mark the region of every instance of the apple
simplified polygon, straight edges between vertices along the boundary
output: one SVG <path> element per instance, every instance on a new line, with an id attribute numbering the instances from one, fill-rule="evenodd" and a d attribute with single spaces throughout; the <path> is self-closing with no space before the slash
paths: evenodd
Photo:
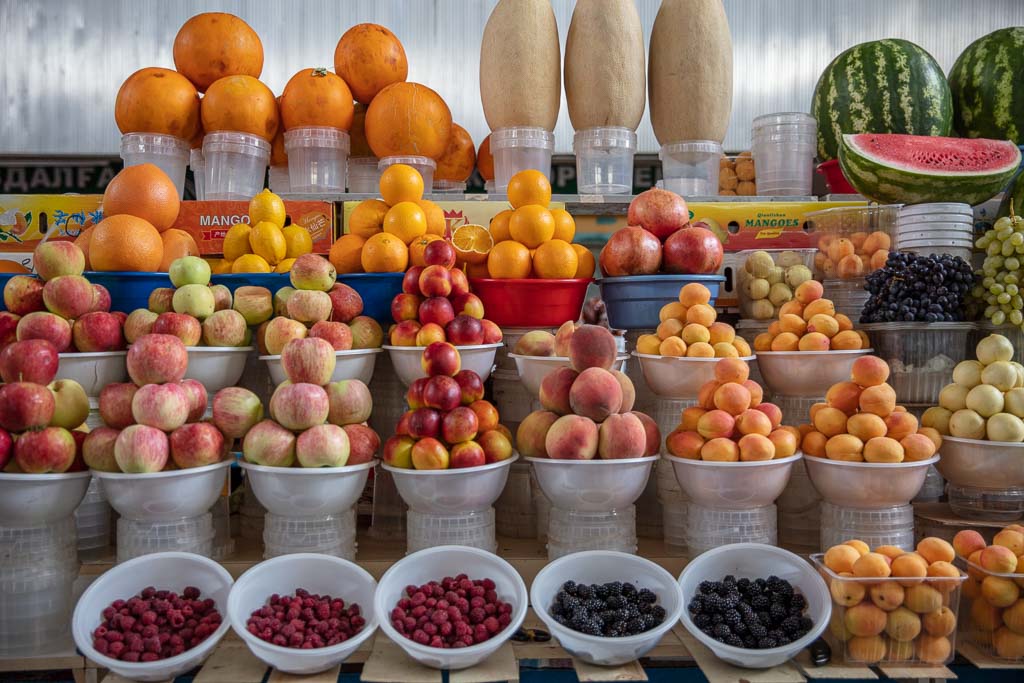
<path id="1" fill-rule="evenodd" d="M 416 410 L 412 409 L 403 413 L 396 424 L 395 429 L 395 434 L 400 435 L 410 435 L 410 430 L 409 426 L 413 414 Z"/>
<path id="2" fill-rule="evenodd" d="M 49 281 L 61 276 L 70 275 L 81 276 L 85 269 L 85 259 L 84 252 L 74 242 L 66 241 L 46 241 L 35 248 L 33 255 L 33 266 L 36 273 L 43 281 Z"/>
<path id="3" fill-rule="evenodd" d="M 16 331 L 18 323 L 21 317 L 8 311 L 0 311 L 0 350 L 17 340 Z"/>
<path id="4" fill-rule="evenodd" d="M 121 431 L 115 441 L 114 450 L 115 461 L 122 472 L 127 473 L 149 473 L 162 471 L 167 464 L 169 457 L 169 445 L 167 435 L 160 430 L 153 427 L 136 424 L 128 427 Z"/>
<path id="5" fill-rule="evenodd" d="M 352 334 L 352 349 L 361 349 L 378 348 L 382 346 L 384 338 L 384 334 L 380 325 L 377 321 L 370 317 L 361 315 L 356 317 L 349 323 L 349 327 Z"/>
<path id="6" fill-rule="evenodd" d="M 129 376 L 136 385 L 172 383 L 178 382 L 184 377 L 188 364 L 188 352 L 182 341 L 175 336 L 151 333 L 138 338 L 129 348 L 126 361 Z"/>
<path id="7" fill-rule="evenodd" d="M 663 253 L 663 269 L 669 273 L 702 274 L 715 274 L 721 266 L 724 254 L 722 243 L 714 233 L 702 227 L 690 227 L 673 234 L 665 243 Z"/>
<path id="8" fill-rule="evenodd" d="M 309 332 L 309 337 L 313 338 L 322 339 L 328 342 L 335 351 L 346 351 L 352 349 L 353 338 L 352 331 L 346 323 L 341 322 L 319 321 L 314 324 Z"/>
<path id="9" fill-rule="evenodd" d="M 59 355 L 56 348 L 48 341 L 41 339 L 32 339 L 12 343 L 4 347 L 0 354 L 0 378 L 4 383 L 27 382 L 48 385 L 55 378 L 59 363 Z"/>
<path id="10" fill-rule="evenodd" d="M 193 316 L 201 321 L 204 320 L 215 312 L 216 302 L 213 294 L 208 286 L 197 284 L 187 284 L 175 290 L 172 300 L 172 307 L 175 312 L 187 314 Z"/>
<path id="11" fill-rule="evenodd" d="M 464 270 L 456 268 L 450 271 L 450 275 L 452 283 L 450 298 L 458 296 L 463 296 L 469 293 L 470 287 L 468 278 Z"/>
<path id="12" fill-rule="evenodd" d="M 292 287 L 288 286 L 280 287 L 274 294 L 273 298 L 274 316 L 287 316 L 287 301 L 296 290 Z"/>
<path id="13" fill-rule="evenodd" d="M 461 405 L 468 405 L 483 398 L 485 390 L 483 383 L 479 375 L 475 372 L 471 370 L 461 370 L 453 377 L 460 387 L 461 395 Z"/>
<path id="14" fill-rule="evenodd" d="M 402 292 L 407 294 L 416 295 L 420 295 L 419 280 L 420 276 L 425 268 L 424 266 L 411 266 L 406 272 L 403 278 L 402 287 Z"/>
<path id="15" fill-rule="evenodd" d="M 97 284 L 93 284 L 94 296 L 94 302 L 92 312 L 110 312 L 112 301 L 109 291 L 103 285 Z"/>
<path id="16" fill-rule="evenodd" d="M 43 292 L 44 284 L 42 280 L 26 275 L 18 275 L 9 279 L 3 290 L 3 300 L 5 308 L 11 313 L 20 316 L 24 316 L 30 313 L 39 312 L 46 310 L 43 298 Z"/>
<path id="17" fill-rule="evenodd" d="M 662 242 L 689 223 L 689 209 L 684 199 L 676 193 L 658 188 L 652 188 L 636 196 L 629 205 L 627 216 L 627 225 L 636 225 L 648 231 Z"/>
<path id="18" fill-rule="evenodd" d="M 87 434 L 83 446 L 83 459 L 88 468 L 103 472 L 119 472 L 120 469 L 115 458 L 115 442 L 121 430 L 109 427 L 97 427 Z"/>
<path id="19" fill-rule="evenodd" d="M 13 440 L 10 434 L 5 430 L 0 429 L 0 470 L 4 469 L 10 461 L 13 453 Z"/>
<path id="20" fill-rule="evenodd" d="M 225 444 L 223 434 L 211 423 L 198 422 L 183 425 L 173 431 L 169 437 L 170 456 L 177 467 L 184 469 L 207 466 L 220 462 L 223 457 Z"/>
<path id="21" fill-rule="evenodd" d="M 363 299 L 355 289 L 343 283 L 337 282 L 327 291 L 332 303 L 333 312 L 330 319 L 335 322 L 348 323 L 363 313 Z"/>
<path id="22" fill-rule="evenodd" d="M 192 397 L 190 392 L 177 383 L 168 383 L 164 384 L 148 384 L 139 388 L 132 400 L 132 413 L 136 423 L 156 428 L 166 432 L 171 432 L 186 423 L 190 413 Z"/>
<path id="23" fill-rule="evenodd" d="M 442 420 L 441 433 L 443 441 L 450 444 L 460 443 L 474 439 L 477 435 L 479 423 L 476 413 L 468 407 L 460 406 L 445 414 Z"/>
<path id="24" fill-rule="evenodd" d="M 418 408 L 427 407 L 424 398 L 424 390 L 430 378 L 418 378 L 411 383 L 406 394 L 406 402 L 409 408 L 414 410 Z"/>
<path id="25" fill-rule="evenodd" d="M 95 300 L 95 291 L 89 281 L 80 275 L 62 275 L 45 283 L 43 290 L 43 300 L 47 310 L 68 320 L 76 319 L 92 310 Z"/>
<path id="26" fill-rule="evenodd" d="M 269 321 L 265 333 L 265 344 L 269 355 L 279 355 L 287 343 L 293 339 L 300 339 L 308 336 L 308 329 L 300 322 L 284 317 L 275 317 Z"/>
<path id="27" fill-rule="evenodd" d="M 479 422 L 479 431 L 484 432 L 498 428 L 500 416 L 495 406 L 490 402 L 486 400 L 479 400 L 474 402 L 469 406 L 477 415 Z"/>
<path id="28" fill-rule="evenodd" d="M 417 442 L 409 436 L 401 435 L 396 435 L 389 438 L 385 443 L 383 449 L 383 459 L 384 463 L 390 466 L 398 468 L 409 469 L 413 468 L 412 455 L 412 450 Z"/>
<path id="29" fill-rule="evenodd" d="M 151 333 L 176 336 L 186 346 L 198 346 L 202 337 L 202 329 L 199 321 L 193 316 L 181 313 L 169 312 L 159 314 L 152 327 Z"/>
<path id="30" fill-rule="evenodd" d="M 500 431 L 495 429 L 484 432 L 477 437 L 477 439 L 484 451 L 487 463 L 499 462 L 507 459 L 512 456 L 512 446 L 508 437 Z"/>
<path id="31" fill-rule="evenodd" d="M 281 365 L 289 380 L 294 383 L 308 383 L 320 386 L 326 385 L 330 382 L 336 366 L 336 358 L 334 349 L 328 341 L 318 338 L 306 338 L 290 340 L 281 352 Z"/>
<path id="32" fill-rule="evenodd" d="M 149 310 L 157 314 L 165 313 L 174 311 L 173 300 L 176 289 L 167 287 L 161 287 L 153 290 L 148 298 L 147 305 Z"/>
<path id="33" fill-rule="evenodd" d="M 484 309 L 482 301 L 475 294 L 469 293 L 464 294 L 453 295 L 451 299 L 453 310 L 457 315 L 465 314 L 478 319 L 484 318 Z"/>
<path id="34" fill-rule="evenodd" d="M 392 300 L 390 309 L 392 318 L 397 324 L 407 320 L 416 320 L 418 316 L 419 307 L 424 298 L 417 294 L 399 293 Z"/>
<path id="35" fill-rule="evenodd" d="M 212 347 L 240 347 L 246 345 L 249 332 L 246 320 L 240 312 L 230 309 L 223 309 L 215 312 L 202 323 L 202 342 L 206 345 Z"/>
<path id="36" fill-rule="evenodd" d="M 454 345 L 446 342 L 436 342 L 427 346 L 422 353 L 421 364 L 422 370 L 429 376 L 446 375 L 452 377 L 461 370 L 461 359 L 458 351 Z"/>
<path id="37" fill-rule="evenodd" d="M 390 344 L 396 346 L 416 346 L 416 338 L 422 326 L 417 320 L 404 320 L 392 328 L 390 339 Z"/>
<path id="38" fill-rule="evenodd" d="M 88 427 L 82 425 L 78 428 L 70 431 L 76 446 L 75 455 L 72 463 L 66 472 L 83 472 L 89 470 L 84 461 L 84 441 L 88 434 Z"/>
<path id="39" fill-rule="evenodd" d="M 98 401 L 100 415 L 104 423 L 109 427 L 117 429 L 122 429 L 135 423 L 132 413 L 132 400 L 139 387 L 132 383 L 111 383 L 101 389 Z"/>
<path id="40" fill-rule="evenodd" d="M 421 327 L 416 336 L 415 345 L 423 347 L 427 346 L 432 343 L 439 341 L 446 341 L 445 330 L 439 325 L 435 323 L 427 323 Z"/>
<path id="41" fill-rule="evenodd" d="M 310 253 L 299 256 L 292 265 L 290 271 L 290 279 L 292 286 L 298 290 L 313 290 L 325 292 L 329 291 L 336 282 L 336 270 L 327 259 L 319 255 Z"/>
<path id="42" fill-rule="evenodd" d="M 630 225 L 613 233 L 599 254 L 599 263 L 602 274 L 606 276 L 647 275 L 657 273 L 662 263 L 662 245 L 658 238 L 648 231 L 638 226 Z"/>
<path id="43" fill-rule="evenodd" d="M 55 410 L 55 400 L 51 391 L 44 385 L 25 382 L 16 382 L 0 386 L 0 427 L 8 432 L 19 433 L 34 429 L 40 429 L 50 424 Z"/>
<path id="44" fill-rule="evenodd" d="M 444 445 L 435 438 L 425 438 L 416 442 L 412 449 L 411 456 L 413 467 L 418 470 L 440 470 L 449 468 L 450 456 Z"/>
<path id="45" fill-rule="evenodd" d="M 408 421 L 408 434 L 415 439 L 434 438 L 440 436 L 441 419 L 441 415 L 437 410 L 429 408 L 421 408 L 413 411 Z"/>
<path id="46" fill-rule="evenodd" d="M 461 388 L 454 378 L 443 375 L 429 377 L 423 391 L 423 401 L 425 406 L 445 412 L 451 411 L 460 406 L 461 402 Z"/>
<path id="47" fill-rule="evenodd" d="M 188 285 L 198 285 L 205 286 L 209 285 L 211 277 L 211 269 L 206 260 L 196 256 L 186 256 L 174 260 L 170 265 L 168 273 L 173 286 L 179 288 Z"/>
<path id="48" fill-rule="evenodd" d="M 466 441 L 455 444 L 452 448 L 450 454 L 450 468 L 457 469 L 481 466 L 487 464 L 486 456 L 484 450 L 480 444 L 474 441 Z"/>
<path id="49" fill-rule="evenodd" d="M 424 247 L 423 258 L 424 262 L 428 267 L 435 266 L 442 267 L 447 270 L 453 268 L 456 262 L 456 253 L 452 244 L 446 240 L 433 240 Z"/>
<path id="50" fill-rule="evenodd" d="M 73 465 L 77 450 L 75 439 L 69 431 L 60 427 L 48 427 L 41 430 L 27 432 L 19 436 L 14 446 L 14 459 L 19 468 L 27 474 L 64 473 Z"/>
<path id="51" fill-rule="evenodd" d="M 197 422 L 201 420 L 207 409 L 208 405 L 208 395 L 205 386 L 197 380 L 193 379 L 185 379 L 181 381 L 180 386 L 185 390 L 189 397 L 189 413 L 186 421 L 189 423 Z"/>
<path id="52" fill-rule="evenodd" d="M 451 277 L 448 268 L 440 265 L 429 265 L 425 267 L 420 275 L 418 283 L 421 294 L 425 297 L 446 297 L 450 295 L 452 290 L 451 283 Z"/>
<path id="53" fill-rule="evenodd" d="M 234 439 L 243 438 L 249 430 L 263 418 L 263 406 L 258 396 L 250 390 L 240 387 L 227 387 L 216 393 L 213 400 L 213 422 L 227 438 Z"/>
<path id="54" fill-rule="evenodd" d="M 327 419 L 330 423 L 341 426 L 366 422 L 371 415 L 373 402 L 369 388 L 361 380 L 354 379 L 332 382 L 326 386 L 326 390 L 330 407 Z"/>
<path id="55" fill-rule="evenodd" d="M 286 383 L 279 386 L 272 395 L 269 406 L 270 416 L 282 426 L 295 432 L 299 432 L 325 422 L 328 416 L 330 405 L 327 393 L 322 386 L 306 383 L 290 384 Z"/>
<path id="56" fill-rule="evenodd" d="M 268 288 L 257 286 L 243 286 L 235 290 L 232 308 L 244 318 L 246 324 L 254 326 L 270 319 L 274 314 L 274 305 L 273 296 Z"/>
<path id="57" fill-rule="evenodd" d="M 233 296 L 231 291 L 227 286 L 220 284 L 215 285 L 211 285 L 210 289 L 214 296 L 215 304 L 215 311 L 231 309 L 233 302 Z"/>
<path id="58" fill-rule="evenodd" d="M 354 465 L 371 462 L 380 448 L 380 437 L 372 428 L 362 424 L 353 424 L 342 427 L 348 436 L 350 447 L 347 465 Z"/>
<path id="59" fill-rule="evenodd" d="M 136 309 L 129 314 L 123 325 L 123 330 L 126 341 L 131 344 L 144 335 L 152 333 L 153 327 L 159 315 L 147 309 Z"/>
<path id="60" fill-rule="evenodd" d="M 288 316 L 294 320 L 310 325 L 318 321 L 326 321 L 331 317 L 333 310 L 333 305 L 329 296 L 326 292 L 315 290 L 298 290 L 289 297 L 286 307 Z"/>
<path id="61" fill-rule="evenodd" d="M 59 379 L 48 386 L 54 397 L 54 412 L 49 425 L 71 430 L 82 425 L 89 416 L 90 408 L 89 399 L 84 389 L 78 382 L 68 379 Z"/>
<path id="62" fill-rule="evenodd" d="M 484 329 L 481 320 L 465 314 L 460 314 L 449 323 L 445 329 L 445 333 L 449 341 L 458 346 L 466 346 L 484 344 Z"/>
<path id="63" fill-rule="evenodd" d="M 443 328 L 454 319 L 455 315 L 453 307 L 451 303 L 447 298 L 440 296 L 436 296 L 425 299 L 419 306 L 418 313 L 418 318 L 422 324 L 435 323 L 439 325 Z"/>
<path id="64" fill-rule="evenodd" d="M 122 350 L 125 345 L 121 322 L 117 316 L 107 312 L 93 311 L 86 314 L 73 322 L 72 329 L 72 335 L 75 348 L 80 352 L 106 352 Z"/>
<path id="65" fill-rule="evenodd" d="M 323 424 L 312 427 L 299 435 L 296 442 L 296 456 L 300 466 L 307 468 L 332 467 L 344 467 L 348 462 L 350 451 L 350 445 L 348 436 L 344 428 L 331 424 Z"/>
<path id="66" fill-rule="evenodd" d="M 483 342 L 486 344 L 493 344 L 500 343 L 503 339 L 503 334 L 499 326 L 491 320 L 486 319 L 482 319 L 481 322 L 484 332 L 484 338 Z"/>
<path id="67" fill-rule="evenodd" d="M 243 443 L 243 456 L 246 461 L 257 465 L 279 467 L 291 467 L 295 461 L 296 438 L 294 434 L 272 420 L 262 420 L 249 429 L 245 436 Z"/>
<path id="68" fill-rule="evenodd" d="M 70 323 L 64 318 L 49 312 L 34 312 L 23 316 L 18 323 L 16 334 L 18 340 L 43 339 L 48 341 L 61 353 L 66 351 L 70 348 L 72 340 L 72 332 Z"/>

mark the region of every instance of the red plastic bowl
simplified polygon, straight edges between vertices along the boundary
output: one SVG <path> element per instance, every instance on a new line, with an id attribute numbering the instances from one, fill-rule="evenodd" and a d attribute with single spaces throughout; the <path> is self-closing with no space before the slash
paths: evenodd
<path id="1" fill-rule="evenodd" d="M 850 184 L 843 173 L 838 160 L 834 159 L 819 164 L 817 168 L 817 172 L 825 177 L 826 183 L 831 194 L 858 194 L 857 190 Z"/>
<path id="2" fill-rule="evenodd" d="M 575 321 L 579 319 L 585 299 L 588 286 L 593 280 L 588 278 L 578 279 L 512 279 L 470 278 L 470 289 L 482 300 L 486 319 L 491 320 L 501 327 L 557 327 L 567 321 Z"/>

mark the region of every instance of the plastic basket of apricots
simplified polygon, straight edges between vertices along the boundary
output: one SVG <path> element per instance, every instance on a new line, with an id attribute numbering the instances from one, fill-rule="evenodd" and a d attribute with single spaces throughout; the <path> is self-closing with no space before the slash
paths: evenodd
<path id="1" fill-rule="evenodd" d="M 871 551 L 865 543 L 856 539 L 831 547 L 823 554 L 810 556 L 829 588 L 833 603 L 828 634 L 834 657 L 848 663 L 936 666 L 950 662 L 954 656 L 961 589 L 967 576 L 954 565 L 955 551 L 947 541 L 933 536 L 921 540 L 914 551 L 909 552 L 894 546 L 881 546 Z"/>
<path id="2" fill-rule="evenodd" d="M 795 290 L 804 282 L 812 279 L 815 249 L 768 249 L 740 251 L 737 255 L 737 262 L 742 266 L 736 270 L 736 280 L 741 318 L 761 320 L 777 318 L 781 307 L 794 299 Z"/>
<path id="3" fill-rule="evenodd" d="M 745 151 L 736 156 L 722 156 L 720 160 L 719 179 L 719 196 L 757 196 L 755 164 L 750 151 Z"/>
<path id="4" fill-rule="evenodd" d="M 817 238 L 817 252 L 814 258 L 815 276 L 819 279 L 859 279 L 884 266 L 893 245 L 899 212 L 899 205 L 841 207 L 806 213 L 806 218 Z"/>

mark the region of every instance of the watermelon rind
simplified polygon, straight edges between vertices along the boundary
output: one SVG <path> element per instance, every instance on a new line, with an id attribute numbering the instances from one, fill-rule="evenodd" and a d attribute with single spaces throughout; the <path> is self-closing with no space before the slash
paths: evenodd
<path id="1" fill-rule="evenodd" d="M 951 93 L 943 70 L 932 56 L 918 45 L 902 39 L 885 39 L 856 45 L 838 55 L 823 71 L 816 85 L 810 110 L 817 122 L 818 155 L 823 162 L 838 157 L 841 135 L 856 133 L 895 133 L 948 136 L 952 129 L 953 106 Z"/>
<path id="2" fill-rule="evenodd" d="M 987 200 L 1002 190 L 1020 166 L 1021 150 L 1011 141 L 979 140 L 957 140 L 965 149 L 985 143 L 995 146 L 1007 159 L 995 168 L 988 168 L 984 171 L 961 171 L 954 167 L 927 169 L 898 164 L 871 154 L 864 144 L 878 137 L 867 134 L 842 136 L 839 157 L 840 166 L 846 178 L 860 194 L 872 200 L 887 204 L 914 204 L 938 202 L 962 202 L 974 206 Z M 914 139 L 915 146 L 926 150 L 930 140 L 949 140 L 949 138 L 932 138 L 920 136 Z"/>
<path id="3" fill-rule="evenodd" d="M 988 34 L 971 43 L 957 59 L 949 73 L 949 80 L 954 106 L 954 128 L 960 136 L 973 138 L 1008 139 L 1019 145 L 1024 144 L 1024 27 L 1006 27 Z"/>

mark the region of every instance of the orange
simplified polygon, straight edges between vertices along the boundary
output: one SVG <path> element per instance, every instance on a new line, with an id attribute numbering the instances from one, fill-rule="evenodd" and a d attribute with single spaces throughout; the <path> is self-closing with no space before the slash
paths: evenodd
<path id="1" fill-rule="evenodd" d="M 329 260 L 339 274 L 354 273 L 360 273 L 364 271 L 361 261 L 361 254 L 363 247 L 367 240 L 361 236 L 353 234 L 348 234 L 342 236 L 334 242 L 329 253 Z"/>
<path id="2" fill-rule="evenodd" d="M 455 248 L 457 257 L 460 261 L 470 264 L 480 264 L 488 261 L 488 255 L 494 246 L 490 233 L 480 225 L 466 224 L 457 228 L 452 235 L 452 243 Z"/>
<path id="3" fill-rule="evenodd" d="M 163 255 L 159 270 L 161 272 L 167 272 L 172 262 L 177 259 L 187 256 L 200 256 L 199 249 L 191 234 L 183 230 L 174 228 L 164 231 L 161 235 L 162 241 Z"/>
<path id="4" fill-rule="evenodd" d="M 96 271 L 118 271 L 157 272 L 160 266 L 163 258 L 163 244 L 160 233 L 145 219 L 130 215 L 122 214 L 108 217 L 96 225 L 89 242 L 90 265 Z"/>
<path id="5" fill-rule="evenodd" d="M 512 239 L 522 243 L 529 248 L 535 248 L 544 242 L 553 238 L 555 227 L 554 218 L 549 210 L 536 204 L 528 204 L 516 209 L 509 220 L 509 229 Z"/>
<path id="6" fill-rule="evenodd" d="M 212 274 L 230 274 L 232 271 L 233 262 L 222 259 L 215 259 L 207 258 L 205 259 L 210 266 Z"/>
<path id="7" fill-rule="evenodd" d="M 115 102 L 115 120 L 121 133 L 143 132 L 164 134 L 190 140 L 199 129 L 199 116 L 200 106 L 198 93 L 192 83 L 178 72 L 163 68 L 149 67 L 135 72 L 126 79 L 118 91 Z"/>
<path id="8" fill-rule="evenodd" d="M 451 113 L 446 103 L 436 92 L 424 85 L 415 83 L 397 82 L 387 86 L 377 94 L 369 105 L 365 121 L 365 135 L 371 149 L 378 158 L 408 155 L 425 156 L 435 159 L 443 154 L 447 146 L 452 124 Z"/>
<path id="9" fill-rule="evenodd" d="M 465 271 L 469 278 L 490 278 L 487 262 L 475 264 L 466 264 Z"/>
<path id="10" fill-rule="evenodd" d="M 229 75 L 243 74 L 258 78 L 261 74 L 263 63 L 263 48 L 259 37 L 249 25 L 238 17 L 227 13 L 211 12 L 196 15 L 187 20 L 178 31 L 173 44 L 173 57 L 176 69 L 189 79 L 201 93 L 215 81 Z"/>
<path id="11" fill-rule="evenodd" d="M 229 261 L 233 261 L 246 254 L 252 253 L 252 250 L 249 239 L 253 228 L 249 224 L 243 223 L 237 223 L 228 230 L 223 240 L 222 249 L 225 259 Z"/>
<path id="12" fill-rule="evenodd" d="M 288 162 L 287 153 L 284 147 L 283 128 L 280 126 L 271 143 L 271 150 L 269 164 L 272 167 L 279 167 L 283 166 L 286 172 Z"/>
<path id="13" fill-rule="evenodd" d="M 434 175 L 434 180 L 448 180 L 461 182 L 467 180 L 472 173 L 476 160 L 476 153 L 471 136 L 463 127 L 453 123 L 447 147 L 444 153 L 438 160 Z"/>
<path id="14" fill-rule="evenodd" d="M 244 75 L 235 75 L 222 78 L 214 82 L 207 90 L 201 102 L 200 108 L 202 128 L 207 132 L 224 131 L 237 131 L 257 136 L 269 141 L 273 140 L 279 126 L 279 115 L 277 102 L 273 94 L 267 86 L 252 76 Z"/>
<path id="15" fill-rule="evenodd" d="M 352 95 L 347 85 L 343 79 L 323 68 L 306 68 L 293 75 L 286 85 L 280 100 L 281 122 L 285 130 L 309 126 L 321 126 L 337 128 L 348 131 L 351 126 L 354 112 Z"/>
<path id="16" fill-rule="evenodd" d="M 120 214 L 127 214 L 144 219 L 161 232 L 171 227 L 177 217 L 180 207 L 180 196 L 178 190 L 167 174 L 155 165 L 147 163 L 124 168 L 108 184 L 103 196 L 102 205 L 103 215 L 107 217 Z"/>
<path id="17" fill-rule="evenodd" d="M 546 208 L 550 202 L 551 196 L 551 186 L 545 174 L 537 170 L 529 169 L 518 172 L 511 178 L 507 191 L 508 199 L 514 210 L 527 205 L 538 205 Z"/>
<path id="18" fill-rule="evenodd" d="M 559 239 L 571 243 L 574 237 L 576 228 L 574 220 L 570 214 L 564 209 L 552 209 L 551 213 L 555 223 L 554 239 Z"/>
<path id="19" fill-rule="evenodd" d="M 533 256 L 533 271 L 537 277 L 548 279 L 555 279 L 574 278 L 578 268 L 578 256 L 570 243 L 560 239 L 552 239 L 540 245 Z"/>
<path id="20" fill-rule="evenodd" d="M 349 131 L 350 141 L 350 158 L 372 157 L 373 153 L 366 140 L 365 133 L 365 121 L 367 106 L 361 103 L 357 103 L 354 107 L 353 119 L 351 127 Z"/>
<path id="21" fill-rule="evenodd" d="M 311 234 L 303 225 L 292 224 L 282 229 L 282 232 L 286 245 L 285 259 L 293 259 L 305 254 L 311 253 L 313 248 L 313 242 Z"/>
<path id="22" fill-rule="evenodd" d="M 6 259 L 0 259 L 0 273 L 30 273 L 31 271 L 19 262 L 14 260 Z"/>
<path id="23" fill-rule="evenodd" d="M 424 251 L 426 247 L 430 242 L 443 239 L 441 236 L 429 233 L 422 236 L 415 238 L 409 246 L 410 266 L 425 266 L 424 257 Z"/>
<path id="24" fill-rule="evenodd" d="M 571 244 L 577 255 L 578 261 L 577 272 L 572 276 L 575 278 L 589 278 L 593 277 L 596 267 L 594 255 L 589 249 L 582 245 L 578 244 Z"/>
<path id="25" fill-rule="evenodd" d="M 240 257 L 232 262 L 232 273 L 268 273 L 273 272 L 273 268 L 265 259 L 258 255 L 254 254 L 247 254 Z"/>
<path id="26" fill-rule="evenodd" d="M 286 257 L 287 251 L 287 242 L 281 229 L 272 223 L 265 221 L 256 224 L 252 229 L 249 235 L 249 241 L 253 253 L 261 257 L 270 265 L 275 265 Z"/>
<path id="27" fill-rule="evenodd" d="M 355 99 L 364 104 L 369 104 L 382 89 L 393 83 L 405 81 L 408 71 L 407 57 L 400 41 L 388 28 L 377 24 L 365 23 L 354 26 L 344 33 L 337 44 L 334 55 L 335 72 L 346 81 Z"/>
<path id="28" fill-rule="evenodd" d="M 390 208 L 385 216 L 383 227 L 384 232 L 395 235 L 407 245 L 411 243 L 414 239 L 426 233 L 426 216 L 422 209 L 413 202 L 407 201 L 397 203 Z"/>
<path id="29" fill-rule="evenodd" d="M 495 179 L 493 157 L 490 150 L 490 133 L 479 146 L 476 157 L 476 164 L 481 176 L 486 181 Z"/>
<path id="30" fill-rule="evenodd" d="M 401 202 L 412 202 L 422 199 L 424 188 L 424 184 L 421 174 L 414 168 L 406 164 L 393 164 L 383 171 L 379 180 L 379 187 L 382 198 L 387 205 L 392 206 Z"/>
<path id="31" fill-rule="evenodd" d="M 361 264 L 365 272 L 401 272 L 406 270 L 409 258 L 407 246 L 401 240 L 394 235 L 385 232 L 376 234 L 370 237 L 363 246 L 361 257 Z"/>
<path id="32" fill-rule="evenodd" d="M 384 218 L 388 211 L 389 207 L 385 202 L 375 199 L 367 199 L 356 205 L 348 219 L 348 232 L 367 238 L 374 234 L 382 231 Z"/>
<path id="33" fill-rule="evenodd" d="M 510 210 L 503 210 L 494 216 L 491 220 L 489 228 L 494 243 L 512 239 L 509 229 L 509 222 L 513 212 Z"/>
<path id="34" fill-rule="evenodd" d="M 426 233 L 437 235 L 443 237 L 447 236 L 447 223 L 445 218 L 444 211 L 439 205 L 432 201 L 424 199 L 414 201 L 424 211 L 427 222 Z"/>
<path id="35" fill-rule="evenodd" d="M 89 250 L 92 236 L 95 230 L 95 226 L 91 226 L 80 233 L 74 241 L 75 244 L 82 250 L 85 257 L 85 270 L 93 270 L 89 256 Z"/>
<path id="36" fill-rule="evenodd" d="M 493 278 L 514 279 L 529 278 L 532 267 L 529 251 L 525 245 L 513 240 L 508 240 L 497 244 L 490 250 L 487 261 L 489 275 Z"/>

